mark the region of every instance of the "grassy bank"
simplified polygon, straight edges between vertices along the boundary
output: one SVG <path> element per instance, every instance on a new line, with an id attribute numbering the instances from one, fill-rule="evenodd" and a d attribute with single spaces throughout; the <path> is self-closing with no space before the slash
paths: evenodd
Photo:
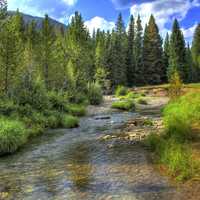
<path id="1" fill-rule="evenodd" d="M 13 153 L 20 147 L 29 140 L 29 138 L 36 136 L 45 132 L 46 129 L 53 128 L 76 128 L 79 124 L 79 117 L 86 115 L 86 108 L 88 104 L 100 104 L 103 98 L 102 94 L 101 89 L 98 84 L 90 84 L 86 95 L 78 93 L 72 96 L 64 92 L 51 91 L 47 91 L 44 86 L 42 82 L 37 82 L 32 84 L 32 90 L 23 89 L 21 86 L 13 98 L 4 98 L 6 97 L 0 99 L 0 155 L 6 154 Z"/>
<path id="2" fill-rule="evenodd" d="M 194 159 L 193 152 L 192 143 L 198 141 L 198 136 L 200 128 L 200 93 L 189 93 L 174 101 L 169 103 L 166 107 L 163 112 L 163 116 L 165 128 L 165 132 L 160 136 L 155 134 L 150 135 L 146 142 L 149 147 L 155 154 L 157 163 L 164 168 L 166 172 L 176 179 L 181 181 L 189 179 L 198 175 L 199 171 L 199 159 Z"/>

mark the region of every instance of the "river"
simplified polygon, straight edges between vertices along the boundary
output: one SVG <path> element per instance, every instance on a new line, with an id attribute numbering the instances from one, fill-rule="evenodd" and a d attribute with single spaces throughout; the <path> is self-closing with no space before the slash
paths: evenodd
<path id="1" fill-rule="evenodd" d="M 0 199 L 13 200 L 109 200 L 115 199 L 124 200 L 152 200 L 157 199 L 172 200 L 176 192 L 174 188 L 169 184 L 167 179 L 161 176 L 157 173 L 149 162 L 145 151 L 140 145 L 129 143 L 120 143 L 113 145 L 109 142 L 99 140 L 100 137 L 106 134 L 111 134 L 116 131 L 119 131 L 121 125 L 138 115 L 136 113 L 120 112 L 113 111 L 109 112 L 104 111 L 100 112 L 96 112 L 95 115 L 89 115 L 81 119 L 79 128 L 71 129 L 50 130 L 41 136 L 33 139 L 16 153 L 16 154 L 0 158 Z M 99 119 L 99 115 L 104 119 Z"/>

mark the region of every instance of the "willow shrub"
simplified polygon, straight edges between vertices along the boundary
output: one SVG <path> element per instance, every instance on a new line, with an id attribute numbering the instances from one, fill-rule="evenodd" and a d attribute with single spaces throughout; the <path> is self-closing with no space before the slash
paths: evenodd
<path id="1" fill-rule="evenodd" d="M 28 134 L 24 124 L 22 122 L 15 120 L 11 120 L 4 118 L 0 118 L 0 152 L 1 156 L 3 154 L 12 153 L 14 152 L 27 141 Z"/>
<path id="2" fill-rule="evenodd" d="M 65 115 L 67 114 L 63 115 L 61 120 L 61 124 L 63 128 L 74 128 L 79 126 L 79 119 L 77 117 L 70 115 Z"/>

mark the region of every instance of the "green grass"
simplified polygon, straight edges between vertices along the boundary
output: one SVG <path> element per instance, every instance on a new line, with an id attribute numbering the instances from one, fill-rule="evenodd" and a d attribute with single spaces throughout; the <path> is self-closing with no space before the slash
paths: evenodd
<path id="1" fill-rule="evenodd" d="M 68 113 L 74 116 L 76 116 L 80 117 L 85 115 L 86 114 L 86 110 L 85 106 L 77 104 L 69 104 L 68 103 L 67 108 Z"/>
<path id="2" fill-rule="evenodd" d="M 117 97 L 126 96 L 128 93 L 128 88 L 127 88 L 123 86 L 119 86 L 116 88 L 115 95 Z"/>
<path id="3" fill-rule="evenodd" d="M 79 123 L 79 119 L 76 117 L 69 115 L 63 115 L 62 117 L 61 124 L 63 128 L 73 128 L 78 127 Z"/>
<path id="4" fill-rule="evenodd" d="M 119 101 L 112 103 L 112 108 L 126 111 L 134 111 L 135 109 L 135 102 L 132 100 L 125 100 L 123 101 Z"/>
<path id="5" fill-rule="evenodd" d="M 192 130 L 193 124 L 199 124 L 200 118 L 200 93 L 190 93 L 181 97 L 175 101 L 169 103 L 164 110 L 163 114 L 165 127 L 165 131 L 163 135 L 151 134 L 146 140 L 146 145 L 154 152 L 157 158 L 158 163 L 165 166 L 167 168 L 167 172 L 177 180 L 181 181 L 189 179 L 193 177 L 197 173 L 196 169 L 199 169 L 199 164 L 192 157 L 192 150 L 190 147 L 191 138 L 193 129 Z"/>
<path id="6" fill-rule="evenodd" d="M 190 138 L 193 124 L 199 123 L 200 119 L 200 93 L 190 93 L 186 95 L 181 97 L 177 100 L 168 104 L 164 110 L 163 115 L 164 113 L 164 122 L 166 129 L 167 134 L 170 136 L 176 137 L 180 140 L 184 140 Z"/>
<path id="7" fill-rule="evenodd" d="M 1 117 L 0 120 L 0 154 L 6 154 L 15 152 L 16 150 L 26 142 L 28 135 L 28 133 L 23 123 L 17 120 L 11 120 L 4 118 Z"/>

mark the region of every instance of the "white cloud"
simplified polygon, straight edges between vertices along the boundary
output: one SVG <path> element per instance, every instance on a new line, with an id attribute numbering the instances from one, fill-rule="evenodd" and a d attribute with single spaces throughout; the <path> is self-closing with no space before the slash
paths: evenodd
<path id="1" fill-rule="evenodd" d="M 200 6 L 199 0 L 192 0 L 194 1 L 188 0 L 156 0 L 152 2 L 148 2 L 140 4 L 136 4 L 131 7 L 130 12 L 136 17 L 139 13 L 140 15 L 143 23 L 143 27 L 147 23 L 151 14 L 155 15 L 156 21 L 161 31 L 161 35 L 164 36 L 168 30 L 164 27 L 167 23 L 171 22 L 172 19 L 176 17 L 177 19 L 181 20 L 185 18 L 188 12 L 191 8 Z"/>
<path id="2" fill-rule="evenodd" d="M 62 0 L 63 2 L 70 6 L 76 5 L 74 4 L 78 1 L 76 0 Z"/>
<path id="3" fill-rule="evenodd" d="M 93 18 L 92 19 L 85 22 L 85 24 L 88 28 L 91 34 L 95 28 L 95 30 L 99 29 L 107 31 L 107 30 L 111 30 L 115 27 L 115 23 L 111 21 L 110 22 L 105 20 L 105 19 L 97 16 Z"/>
<path id="4" fill-rule="evenodd" d="M 197 26 L 197 24 L 196 22 L 193 26 L 187 29 L 182 28 L 183 33 L 186 39 L 189 39 L 193 37 L 195 30 Z"/>

